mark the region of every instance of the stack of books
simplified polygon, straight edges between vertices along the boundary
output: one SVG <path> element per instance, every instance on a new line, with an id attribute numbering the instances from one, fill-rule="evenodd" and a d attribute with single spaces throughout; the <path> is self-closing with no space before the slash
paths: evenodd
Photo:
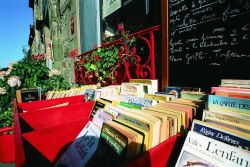
<path id="1" fill-rule="evenodd" d="M 202 105 L 204 105 L 204 100 L 198 99 L 195 95 L 195 99 L 189 98 L 166 98 L 171 96 L 164 96 L 164 94 L 155 94 L 159 90 L 152 80 L 130 80 L 130 82 L 115 86 L 105 87 L 93 90 L 95 97 L 95 103 L 89 116 L 90 120 L 89 122 L 59 160 L 56 166 L 69 166 L 79 161 L 80 166 L 118 166 L 127 162 L 131 161 L 140 155 L 179 133 L 190 129 L 193 118 L 195 118 L 202 109 Z M 207 96 L 205 93 L 199 93 L 205 96 Z"/>
<path id="2" fill-rule="evenodd" d="M 53 91 L 49 91 L 46 96 L 46 100 L 59 98 L 68 97 L 72 96 L 83 95 L 86 89 L 95 89 L 98 87 L 95 85 L 85 85 L 80 87 L 74 88 L 69 89 L 71 90 L 63 90 Z"/>
<path id="3" fill-rule="evenodd" d="M 250 164 L 250 127 L 249 129 L 250 121 L 250 89 L 245 89 L 247 86 L 247 81 L 243 81 L 240 83 L 245 83 L 245 88 L 238 88 L 226 86 L 223 85 L 229 80 L 221 80 L 221 86 L 211 88 L 211 95 L 208 94 L 207 109 L 203 111 L 202 121 L 197 120 L 193 120 L 191 130 L 188 134 L 176 165 L 177 167 L 182 166 L 198 165 L 209 166 L 221 166 L 225 165 L 232 166 L 241 166 L 248 167 Z"/>
<path id="4" fill-rule="evenodd" d="M 229 87 L 244 88 L 250 88 L 250 80 L 233 79 L 222 79 L 221 81 L 221 85 L 220 86 L 225 87 Z"/>

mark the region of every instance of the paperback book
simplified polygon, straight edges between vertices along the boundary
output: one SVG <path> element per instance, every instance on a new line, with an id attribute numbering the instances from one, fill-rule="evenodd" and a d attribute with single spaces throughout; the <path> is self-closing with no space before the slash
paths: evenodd
<path id="1" fill-rule="evenodd" d="M 250 136 L 245 135 L 237 131 L 226 128 L 209 123 L 197 120 L 193 120 L 192 126 L 191 130 L 203 135 L 209 137 L 227 144 L 245 149 L 249 150 L 250 148 L 249 142 Z"/>
<path id="2" fill-rule="evenodd" d="M 180 154 L 176 164 L 175 166 L 177 167 L 190 166 L 195 166 L 201 165 L 199 166 L 214 167 L 221 167 L 225 166 L 232 167 L 249 167 L 250 159 L 250 152 L 247 151 L 236 147 L 231 146 L 222 142 L 216 140 L 202 135 L 192 131 L 191 130 L 188 134 Z"/>
<path id="3" fill-rule="evenodd" d="M 55 167 L 82 167 L 86 165 L 95 152 L 97 148 L 99 141 L 100 134 L 101 130 L 93 123 L 89 121 L 74 141 L 69 147 L 56 164 Z"/>

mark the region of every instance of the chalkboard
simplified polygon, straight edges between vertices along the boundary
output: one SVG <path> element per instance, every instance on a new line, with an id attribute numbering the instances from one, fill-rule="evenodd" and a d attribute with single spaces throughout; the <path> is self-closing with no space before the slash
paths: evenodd
<path id="1" fill-rule="evenodd" d="M 169 0 L 169 81 L 169 85 L 180 86 L 187 86 L 200 87 L 205 91 L 210 91 L 210 86 L 217 86 L 220 84 L 220 80 L 225 78 L 246 79 L 250 79 L 250 0 L 173 0 Z"/>

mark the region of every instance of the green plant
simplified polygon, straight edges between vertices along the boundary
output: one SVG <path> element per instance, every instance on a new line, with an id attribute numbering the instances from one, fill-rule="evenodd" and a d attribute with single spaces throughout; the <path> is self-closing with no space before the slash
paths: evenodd
<path id="1" fill-rule="evenodd" d="M 85 77 L 90 78 L 92 78 L 97 84 L 98 85 L 106 85 L 108 81 L 115 81 L 114 71 L 122 65 L 124 65 L 124 61 L 123 60 L 129 61 L 133 64 L 134 59 L 129 57 L 136 54 L 136 48 L 135 41 L 136 43 L 136 38 L 135 36 L 131 37 L 129 37 L 129 32 L 125 30 L 124 31 L 123 24 L 119 24 L 118 26 L 118 30 L 114 36 L 112 37 L 104 38 L 103 43 L 103 47 L 101 47 L 95 50 L 89 54 L 82 57 L 82 60 L 84 68 Z M 112 44 L 113 41 L 119 41 L 119 44 L 115 43 L 116 44 Z M 79 61 L 77 65 L 80 65 Z"/>
<path id="2" fill-rule="evenodd" d="M 15 97 L 16 90 L 24 88 L 32 88 L 41 87 L 43 94 L 51 90 L 65 90 L 70 89 L 70 83 L 66 82 L 58 70 L 50 70 L 46 66 L 45 59 L 40 59 L 32 60 L 30 56 L 26 56 L 23 60 L 10 64 L 6 69 L 0 69 L 0 127 L 7 127 L 13 125 L 13 117 L 12 102 Z"/>

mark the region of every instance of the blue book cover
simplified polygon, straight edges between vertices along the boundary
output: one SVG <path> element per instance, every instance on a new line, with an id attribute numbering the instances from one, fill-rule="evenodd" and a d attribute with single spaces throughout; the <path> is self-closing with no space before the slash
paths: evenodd
<path id="1" fill-rule="evenodd" d="M 239 147 L 250 150 L 249 142 L 249 139 L 242 137 L 241 136 L 225 130 L 220 129 L 212 125 L 210 126 L 208 123 L 200 121 L 194 120 L 192 126 L 191 130 L 208 137 L 225 143 L 230 145 Z"/>
<path id="2" fill-rule="evenodd" d="M 236 113 L 249 115 L 250 113 L 250 99 L 233 98 L 229 97 L 219 96 L 213 95 L 209 95 L 208 98 L 208 109 L 211 110 L 219 110 L 227 112 L 234 112 Z"/>

